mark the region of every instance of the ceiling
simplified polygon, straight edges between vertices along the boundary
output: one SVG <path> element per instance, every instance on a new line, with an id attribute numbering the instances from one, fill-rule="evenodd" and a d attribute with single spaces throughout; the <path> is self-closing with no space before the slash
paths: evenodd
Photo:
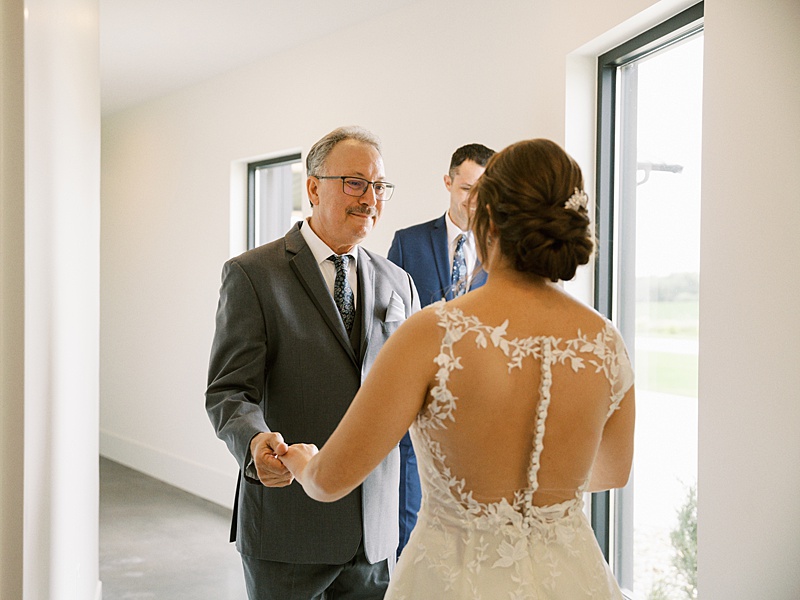
<path id="1" fill-rule="evenodd" d="M 358 24 L 395 10 L 416 0 L 99 0 L 100 25 L 101 100 L 103 115 L 108 114 L 177 90 L 338 30 Z"/>

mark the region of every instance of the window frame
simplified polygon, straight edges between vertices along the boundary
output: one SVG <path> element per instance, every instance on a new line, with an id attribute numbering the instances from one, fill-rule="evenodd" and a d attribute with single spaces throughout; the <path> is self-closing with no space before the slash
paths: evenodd
<path id="1" fill-rule="evenodd" d="M 595 265 L 594 308 L 612 320 L 617 280 L 616 266 L 615 195 L 619 160 L 617 143 L 619 68 L 687 39 L 703 30 L 704 2 L 701 1 L 601 55 L 597 59 L 597 118 L 595 203 L 596 235 L 597 239 Z M 605 558 L 612 565 L 616 578 L 621 579 L 618 569 L 632 569 L 632 565 L 623 564 L 622 551 L 614 547 L 614 539 L 620 535 L 619 523 L 614 523 L 611 518 L 617 510 L 615 504 L 626 503 L 625 495 L 606 492 L 591 494 L 591 525 Z M 622 590 L 625 598 L 633 598 L 627 590 Z M 626 232 L 618 232 L 621 237 Z"/>
<path id="2" fill-rule="evenodd" d="M 258 199 L 256 197 L 256 178 L 260 170 L 267 168 L 272 168 L 302 161 L 301 153 L 295 151 L 295 153 L 248 163 L 247 166 L 247 250 L 255 248 L 256 230 L 256 204 Z"/>

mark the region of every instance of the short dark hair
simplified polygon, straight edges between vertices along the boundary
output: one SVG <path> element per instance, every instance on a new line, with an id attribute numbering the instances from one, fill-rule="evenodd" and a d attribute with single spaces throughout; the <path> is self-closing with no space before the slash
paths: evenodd
<path id="1" fill-rule="evenodd" d="M 566 203 L 574 194 L 582 192 L 584 183 L 580 167 L 558 144 L 546 139 L 535 139 L 516 143 L 496 154 L 488 163 L 485 171 L 471 189 L 476 207 L 470 225 L 482 255 L 487 256 L 489 243 L 499 244 L 500 251 L 517 271 L 544 277 L 553 281 L 573 279 L 578 266 L 588 263 L 593 250 L 594 238 L 587 208 L 583 204 L 573 208 Z"/>
<path id="2" fill-rule="evenodd" d="M 452 155 L 449 170 L 449 174 L 452 178 L 455 169 L 461 165 L 465 160 L 470 160 L 483 167 L 485 167 L 488 161 L 495 153 L 495 151 L 481 144 L 473 143 L 459 147 Z"/>

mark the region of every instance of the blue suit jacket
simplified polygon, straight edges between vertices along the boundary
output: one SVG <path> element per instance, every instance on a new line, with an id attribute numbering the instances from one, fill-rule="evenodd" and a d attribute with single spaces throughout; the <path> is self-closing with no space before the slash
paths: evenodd
<path id="1" fill-rule="evenodd" d="M 388 255 L 389 260 L 408 272 L 414 280 L 422 308 L 442 299 L 452 300 L 451 279 L 451 266 L 448 255 L 447 227 L 444 214 L 437 219 L 396 231 Z M 399 539 L 398 556 L 406 544 L 417 519 L 421 496 L 420 484 L 416 459 L 409 435 L 407 433 L 400 443 L 400 492 Z M 476 268 L 469 290 L 474 289 L 484 284 L 486 280 L 486 272 Z"/>
<path id="2" fill-rule="evenodd" d="M 412 277 L 417 288 L 422 307 L 442 299 L 452 300 L 451 280 L 451 266 L 448 255 L 447 231 L 445 214 L 434 220 L 397 231 L 392 242 L 388 255 L 389 260 L 407 271 Z M 486 273 L 477 268 L 469 289 L 474 289 L 484 284 L 486 280 Z"/>

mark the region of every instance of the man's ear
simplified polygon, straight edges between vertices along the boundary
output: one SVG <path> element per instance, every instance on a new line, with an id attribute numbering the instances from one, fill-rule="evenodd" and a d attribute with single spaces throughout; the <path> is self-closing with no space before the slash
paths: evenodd
<path id="1" fill-rule="evenodd" d="M 319 189 L 320 181 L 316 177 L 308 176 L 306 181 L 307 195 L 310 202 L 313 206 L 319 205 Z"/>
<path id="2" fill-rule="evenodd" d="M 443 180 L 444 178 L 444 182 L 446 189 L 449 191 L 451 189 L 452 183 L 452 179 L 449 174 L 445 174 Z"/>

